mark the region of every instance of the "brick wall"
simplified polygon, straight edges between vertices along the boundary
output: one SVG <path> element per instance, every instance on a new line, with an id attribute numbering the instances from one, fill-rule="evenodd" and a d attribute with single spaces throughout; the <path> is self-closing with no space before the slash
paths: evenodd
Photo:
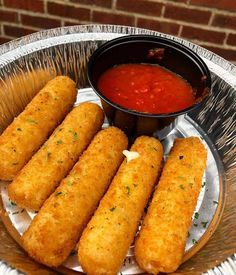
<path id="1" fill-rule="evenodd" d="M 236 0 L 141 0 L 0 0 L 0 44 L 21 36 L 43 29 L 80 24 L 95 23 L 118 24 L 142 27 L 183 37 L 207 48 L 217 53 L 230 61 L 236 63 Z"/>

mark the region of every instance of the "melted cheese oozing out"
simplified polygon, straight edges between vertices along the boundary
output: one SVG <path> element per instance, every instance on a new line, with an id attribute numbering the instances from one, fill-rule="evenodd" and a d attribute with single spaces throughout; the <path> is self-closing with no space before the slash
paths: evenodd
<path id="1" fill-rule="evenodd" d="M 133 151 L 124 150 L 123 153 L 126 157 L 127 159 L 127 163 L 132 160 L 137 158 L 141 155 L 137 152 Z"/>

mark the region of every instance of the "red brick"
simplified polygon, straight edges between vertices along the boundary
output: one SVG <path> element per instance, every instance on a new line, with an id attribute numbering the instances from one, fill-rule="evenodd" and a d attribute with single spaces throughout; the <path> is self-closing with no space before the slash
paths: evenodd
<path id="1" fill-rule="evenodd" d="M 226 41 L 227 44 L 236 46 L 236 34 L 234 34 L 230 33 L 227 39 L 227 43 Z"/>
<path id="2" fill-rule="evenodd" d="M 222 44 L 224 39 L 226 35 L 224 32 L 220 32 L 209 30 L 196 28 L 188 26 L 183 26 L 181 36 L 189 39 L 193 39 L 211 42 L 214 43 Z"/>
<path id="3" fill-rule="evenodd" d="M 94 11 L 93 13 L 93 17 L 92 21 L 97 23 L 110 24 L 130 25 L 134 25 L 134 17 L 132 16 L 125 15 L 119 14 L 105 13 L 107 12 Z"/>
<path id="4" fill-rule="evenodd" d="M 211 14 L 211 12 L 187 8 L 174 5 L 169 5 L 167 4 L 165 8 L 164 17 L 176 20 L 180 20 L 188 22 L 204 24 L 207 24 L 209 21 Z"/>
<path id="5" fill-rule="evenodd" d="M 8 7 L 19 9 L 27 10 L 37 12 L 43 12 L 44 10 L 44 6 L 43 1 L 39 0 L 4 0 L 4 5 Z"/>
<path id="6" fill-rule="evenodd" d="M 110 0 L 70 0 L 70 2 L 72 2 L 80 4 L 92 5 L 105 7 L 110 8 L 111 8 L 112 4 L 112 1 Z"/>
<path id="7" fill-rule="evenodd" d="M 215 14 L 214 18 L 213 19 L 212 25 L 215 26 L 217 26 L 223 28 L 236 29 L 236 16 L 225 15 L 219 14 Z"/>
<path id="8" fill-rule="evenodd" d="M 153 20 L 141 18 L 138 18 L 137 25 L 139 27 L 145 28 L 161 32 L 170 34 L 177 35 L 180 27 L 178 24 L 166 22 L 162 22 L 158 20 Z"/>
<path id="9" fill-rule="evenodd" d="M 0 37 L 0 44 L 3 44 L 8 42 L 12 40 L 10 38 Z"/>
<path id="10" fill-rule="evenodd" d="M 116 8 L 120 10 L 123 10 L 129 12 L 141 13 L 142 14 L 149 15 L 160 16 L 163 5 L 163 4 L 156 2 L 145 0 L 117 0 Z"/>
<path id="11" fill-rule="evenodd" d="M 8 11 L 0 10 L 0 18 L 1 22 L 3 21 L 12 22 L 16 22 L 18 21 L 18 17 L 16 12 Z"/>
<path id="12" fill-rule="evenodd" d="M 80 20 L 89 20 L 90 16 L 90 10 L 85 8 L 76 7 L 64 4 L 61 4 L 52 2 L 48 2 L 47 6 L 48 12 L 48 13 L 61 16 L 63 17 L 72 18 Z"/>
<path id="13" fill-rule="evenodd" d="M 23 25 L 38 27 L 42 29 L 49 28 L 59 27 L 61 24 L 60 20 L 53 19 L 39 16 L 37 16 L 23 15 L 22 13 L 21 17 L 21 21 Z"/>
<path id="14" fill-rule="evenodd" d="M 231 10 L 236 10 L 236 1 L 234 0 L 191 0 L 190 3 L 191 4 L 197 5 L 210 7 L 215 8 L 228 10 L 233 11 Z"/>
<path id="15" fill-rule="evenodd" d="M 4 31 L 6 35 L 14 37 L 19 37 L 27 35 L 32 33 L 36 31 L 35 30 L 28 28 L 13 26 L 8 26 L 4 25 Z"/>
<path id="16" fill-rule="evenodd" d="M 236 61 L 236 50 L 222 48 L 218 47 L 202 45 L 203 47 L 208 49 L 213 52 L 219 55 L 227 60 L 232 61 Z"/>

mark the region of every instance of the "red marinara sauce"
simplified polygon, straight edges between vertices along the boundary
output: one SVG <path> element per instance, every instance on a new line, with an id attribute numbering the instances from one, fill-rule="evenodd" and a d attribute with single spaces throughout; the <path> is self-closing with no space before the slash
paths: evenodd
<path id="1" fill-rule="evenodd" d="M 98 88 L 103 95 L 113 102 L 128 109 L 154 114 L 163 114 L 177 112 L 193 105 L 195 100 L 192 88 L 188 82 L 179 76 L 168 70 L 160 66 L 145 64 L 122 64 L 111 68 L 104 72 L 99 79 L 98 84 Z"/>

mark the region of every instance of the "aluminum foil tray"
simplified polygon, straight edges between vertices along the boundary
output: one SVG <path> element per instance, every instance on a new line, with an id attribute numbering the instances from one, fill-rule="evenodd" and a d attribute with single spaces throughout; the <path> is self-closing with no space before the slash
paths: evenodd
<path id="1" fill-rule="evenodd" d="M 196 211 L 199 215 L 199 219 L 193 218 L 193 225 L 190 231 L 190 235 L 186 245 L 185 263 L 181 265 L 179 272 L 184 273 L 196 271 L 205 271 L 225 259 L 236 251 L 236 236 L 235 232 L 236 220 L 235 208 L 236 204 L 236 188 L 233 182 L 236 172 L 236 99 L 236 69 L 234 65 L 207 50 L 189 42 L 176 37 L 152 31 L 130 27 L 106 25 L 90 25 L 88 26 L 77 26 L 61 28 L 39 32 L 0 46 L 0 131 L 4 130 L 17 114 L 21 112 L 29 101 L 45 83 L 55 75 L 64 74 L 73 78 L 76 82 L 79 90 L 77 103 L 89 100 L 100 103 L 94 92 L 89 88 L 86 73 L 87 62 L 90 56 L 96 48 L 106 41 L 119 36 L 130 34 L 150 34 L 167 37 L 184 44 L 192 49 L 202 57 L 211 71 L 213 82 L 213 86 L 210 97 L 198 113 L 191 112 L 189 116 L 180 117 L 177 121 L 175 129 L 162 141 L 167 155 L 175 137 L 199 136 L 203 141 L 208 151 L 207 169 L 205 173 Z M 14 239 L 20 244 L 20 236 L 26 229 L 35 214 L 12 205 L 9 200 L 6 189 L 7 183 L 1 182 L 2 214 L 2 219 L 6 227 Z M 122 274 L 137 274 L 141 272 L 136 265 L 133 255 L 132 245 L 121 270 Z M 82 271 L 75 256 L 70 256 L 60 271 L 73 274 Z M 22 261 L 27 256 L 23 255 Z M 107 127 L 106 121 L 103 127 Z M 23 270 L 27 271 L 26 265 Z M 202 249 L 196 254 L 201 247 Z"/>

